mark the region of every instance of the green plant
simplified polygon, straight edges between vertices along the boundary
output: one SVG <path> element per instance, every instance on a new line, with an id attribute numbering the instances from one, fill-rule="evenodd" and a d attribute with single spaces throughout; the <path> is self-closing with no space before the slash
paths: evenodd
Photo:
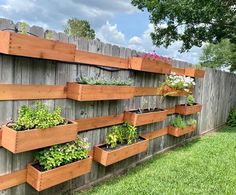
<path id="1" fill-rule="evenodd" d="M 202 66 L 200 63 L 196 65 L 196 67 L 199 71 L 202 67 Z"/>
<path id="2" fill-rule="evenodd" d="M 119 79 L 107 80 L 103 78 L 90 77 L 86 77 L 80 76 L 82 77 L 78 77 L 77 76 L 76 81 L 81 84 L 98 85 L 111 85 L 124 86 L 128 86 L 132 85 L 132 81 L 129 79 L 125 80 L 121 80 L 119 77 Z"/>
<path id="3" fill-rule="evenodd" d="M 41 129 L 49 128 L 55 126 L 66 123 L 65 122 L 65 121 L 61 116 L 61 108 L 57 106 L 53 112 L 49 112 L 48 107 L 45 105 L 39 102 L 37 102 L 35 108 L 31 108 L 25 105 L 20 108 L 18 118 L 16 122 L 12 127 L 14 130 L 19 131 L 30 129 L 38 128 Z"/>
<path id="4" fill-rule="evenodd" d="M 88 151 L 89 145 L 86 139 L 82 140 L 81 138 L 76 139 L 78 140 L 64 144 L 55 145 L 35 152 L 34 157 L 35 161 L 41 166 L 44 171 L 46 170 L 50 170 L 60 166 L 64 165 L 80 160 L 84 159 L 88 157 L 89 149 Z"/>
<path id="5" fill-rule="evenodd" d="M 232 127 L 236 127 L 236 108 L 232 109 L 229 113 L 229 115 L 227 119 L 227 125 Z"/>
<path id="6" fill-rule="evenodd" d="M 186 122 L 182 117 L 178 115 L 175 119 L 171 121 L 171 125 L 177 128 L 185 128 L 187 126 Z"/>
<path id="7" fill-rule="evenodd" d="M 25 22 L 23 22 L 20 24 L 21 28 L 21 34 L 27 34 L 27 25 L 29 25 Z"/>
<path id="8" fill-rule="evenodd" d="M 194 99 L 193 95 L 188 95 L 186 99 L 187 105 L 190 106 L 194 105 L 195 103 L 195 97 Z"/>
<path id="9" fill-rule="evenodd" d="M 120 144 L 124 143 L 131 144 L 137 141 L 138 136 L 137 133 L 137 129 L 133 126 L 126 122 L 121 125 L 113 126 L 111 131 L 107 134 L 106 138 L 106 142 L 107 146 L 111 148 L 114 148 L 118 145 L 116 144 L 122 143 Z"/>
<path id="10" fill-rule="evenodd" d="M 47 31 L 46 35 L 46 39 L 51 40 L 53 36 L 53 35 L 52 31 Z"/>
<path id="11" fill-rule="evenodd" d="M 187 120 L 186 123 L 188 126 L 192 125 L 196 125 L 197 121 L 195 119 L 191 118 Z"/>

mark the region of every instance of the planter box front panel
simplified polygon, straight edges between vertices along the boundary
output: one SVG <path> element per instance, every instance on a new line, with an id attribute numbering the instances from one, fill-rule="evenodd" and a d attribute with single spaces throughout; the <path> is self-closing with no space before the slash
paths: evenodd
<path id="1" fill-rule="evenodd" d="M 5 125 L 2 129 L 2 146 L 10 151 L 14 153 L 18 153 L 28 151 L 53 145 L 67 142 L 75 140 L 77 136 L 77 123 L 73 122 L 72 123 L 72 124 L 56 126 L 51 128 L 43 129 L 36 129 L 21 131 L 16 131 L 6 126 Z"/>
<path id="2" fill-rule="evenodd" d="M 193 68 L 185 68 L 185 75 L 191 77 L 195 77 L 195 69 Z"/>
<path id="3" fill-rule="evenodd" d="M 165 120 L 167 117 L 168 110 L 164 110 L 163 111 L 159 111 L 146 113 L 142 113 L 138 114 L 134 112 L 128 112 L 130 111 L 125 112 L 124 116 L 124 120 L 129 122 L 131 124 L 135 126 L 139 126 L 152 123 L 159 122 Z"/>
<path id="4" fill-rule="evenodd" d="M 111 151 L 106 151 L 101 148 L 101 146 L 103 146 L 106 144 L 97 145 L 99 146 L 94 146 L 94 160 L 105 166 L 107 166 L 115 163 L 128 158 L 135 155 L 143 152 L 147 150 L 148 144 L 148 140 L 144 139 L 144 140 L 137 142 L 133 144 L 124 146 L 118 149 L 115 149 Z"/>
<path id="5" fill-rule="evenodd" d="M 176 113 L 183 115 L 188 115 L 193 114 L 199 112 L 201 112 L 202 106 L 203 105 L 197 104 L 192 106 L 182 105 L 176 105 Z"/>
<path id="6" fill-rule="evenodd" d="M 205 71 L 203 70 L 196 69 L 195 73 L 195 77 L 202 78 L 204 77 L 205 73 Z"/>
<path id="7" fill-rule="evenodd" d="M 173 126 L 169 126 L 168 129 L 168 134 L 172 135 L 176 137 L 180 137 L 181 136 L 189 133 L 195 130 L 196 129 L 196 125 L 190 125 L 192 126 L 188 126 L 182 129 L 181 128 L 177 128 Z"/>
<path id="8" fill-rule="evenodd" d="M 154 60 L 147 58 L 137 57 L 134 57 L 130 58 L 130 68 L 134 70 L 144 71 L 148 72 L 159 73 L 164 73 L 166 74 L 171 72 L 171 65 L 165 62 L 158 60 Z"/>
<path id="9" fill-rule="evenodd" d="M 68 82 L 70 83 L 67 83 L 67 97 L 74 100 L 81 101 L 87 101 L 106 100 L 114 100 L 125 99 L 129 99 L 133 98 L 134 94 L 134 87 L 130 86 L 123 86 L 95 85 L 86 85 L 82 84 L 72 83 Z"/>
<path id="10" fill-rule="evenodd" d="M 179 90 L 172 88 L 168 86 L 163 86 L 162 89 L 162 94 L 164 95 L 168 93 L 169 93 L 168 96 L 189 96 L 187 95 L 191 94 L 183 90 Z M 189 92 L 192 92 L 192 89 L 188 89 L 191 91 Z"/>
<path id="11" fill-rule="evenodd" d="M 82 160 L 62 166 L 48 171 L 41 172 L 34 167 L 30 164 L 28 165 L 27 170 L 27 183 L 34 187 L 37 191 L 41 191 L 56 185 L 88 173 L 91 171 L 92 161 L 92 157 L 88 157 L 87 159 Z"/>
<path id="12" fill-rule="evenodd" d="M 8 34 L 10 38 L 8 40 L 8 45 L 6 42 L 7 39 L 5 39 L 4 43 L 1 43 L 0 49 L 4 48 L 5 49 L 0 51 L 2 52 L 11 55 L 23 56 L 28 57 L 47 59 L 63 61 L 74 62 L 75 58 L 75 52 L 76 48 L 75 45 L 71 44 L 65 43 L 58 41 L 44 39 L 28 35 L 24 35 L 10 32 L 1 32 L 2 36 L 8 36 L 5 34 Z"/>

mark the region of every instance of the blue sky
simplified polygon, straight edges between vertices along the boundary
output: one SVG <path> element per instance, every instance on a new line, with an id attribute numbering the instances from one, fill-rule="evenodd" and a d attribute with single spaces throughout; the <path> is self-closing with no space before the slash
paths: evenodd
<path id="1" fill-rule="evenodd" d="M 150 37 L 150 33 L 153 29 L 153 27 L 149 22 L 149 14 L 146 12 L 142 12 L 133 6 L 131 4 L 129 0 L 56 0 L 0 0 L 0 17 L 10 19 L 15 22 L 22 21 L 26 21 L 30 26 L 35 25 L 45 27 L 43 28 L 59 31 L 63 31 L 63 27 L 66 23 L 67 19 L 75 17 L 82 19 L 88 20 L 93 28 L 95 29 L 97 37 L 103 41 L 142 51 L 148 52 L 156 50 L 158 54 L 178 59 L 196 64 L 201 53 L 201 48 L 194 47 L 187 53 L 179 53 L 178 51 L 181 45 L 181 42 L 176 42 L 168 48 L 166 49 L 162 47 L 157 48 L 153 45 Z"/>

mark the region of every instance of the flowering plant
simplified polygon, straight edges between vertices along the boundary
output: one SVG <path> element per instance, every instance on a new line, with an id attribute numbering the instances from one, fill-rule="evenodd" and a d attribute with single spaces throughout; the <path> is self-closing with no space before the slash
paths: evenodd
<path id="1" fill-rule="evenodd" d="M 184 76 L 180 76 L 173 74 L 168 76 L 167 75 L 166 81 L 162 84 L 165 85 L 166 85 L 170 87 L 178 90 L 182 90 L 189 91 L 188 89 L 191 89 L 194 85 L 195 87 L 195 82 L 193 78 Z"/>
<path id="2" fill-rule="evenodd" d="M 160 60 L 164 62 L 170 62 L 170 58 L 164 57 L 157 54 L 155 50 L 151 53 L 146 53 L 142 56 L 145 58 L 148 58 L 152 60 Z"/>

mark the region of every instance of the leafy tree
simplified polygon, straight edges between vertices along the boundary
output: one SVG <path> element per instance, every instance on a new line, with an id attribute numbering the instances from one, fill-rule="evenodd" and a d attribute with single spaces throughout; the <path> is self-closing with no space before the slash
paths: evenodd
<path id="1" fill-rule="evenodd" d="M 213 68 L 219 68 L 230 67 L 230 71 L 235 71 L 236 69 L 236 45 L 231 43 L 230 42 L 228 39 L 224 39 L 218 44 L 210 44 L 206 45 L 203 49 L 203 52 L 200 58 L 200 61 L 203 66 Z"/>
<path id="2" fill-rule="evenodd" d="M 76 37 L 79 38 L 80 38 L 95 39 L 95 32 L 91 27 L 88 21 L 84 20 L 80 20 L 76 18 L 72 18 L 74 19 L 69 19 L 65 28 L 64 31 L 67 35 L 71 35 Z"/>
<path id="3" fill-rule="evenodd" d="M 150 14 L 150 20 L 154 25 L 154 31 L 151 35 L 154 45 L 158 46 L 163 45 L 167 48 L 173 42 L 178 41 L 182 41 L 183 43 L 181 51 L 189 50 L 193 46 L 201 47 L 204 42 L 215 43 L 219 43 L 223 39 L 228 39 L 232 43 L 236 43 L 236 0 L 163 0 L 132 0 L 132 4 L 142 10 L 146 9 Z"/>

